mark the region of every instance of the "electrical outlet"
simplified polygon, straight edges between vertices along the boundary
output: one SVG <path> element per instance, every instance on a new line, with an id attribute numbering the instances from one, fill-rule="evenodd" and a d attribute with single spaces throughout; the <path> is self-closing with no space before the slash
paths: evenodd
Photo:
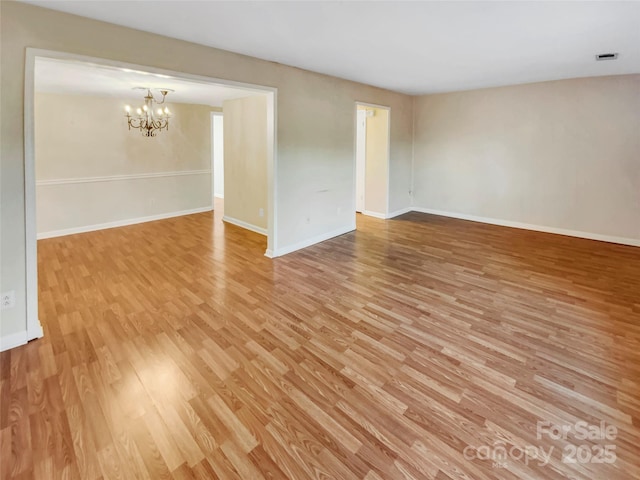
<path id="1" fill-rule="evenodd" d="M 1 309 L 3 310 L 10 309 L 14 307 L 15 307 L 15 291 L 11 291 L 2 293 L 1 296 Z"/>
<path id="2" fill-rule="evenodd" d="M 265 209 L 261 208 L 259 210 L 259 217 L 264 217 L 264 210 Z"/>

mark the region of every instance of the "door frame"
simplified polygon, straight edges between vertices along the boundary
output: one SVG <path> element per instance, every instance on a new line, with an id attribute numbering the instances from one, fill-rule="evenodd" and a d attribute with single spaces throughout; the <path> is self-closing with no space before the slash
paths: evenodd
<path id="1" fill-rule="evenodd" d="M 356 198 L 356 213 L 362 213 L 365 209 L 366 201 L 365 197 L 366 193 L 366 117 L 367 119 L 366 110 L 360 110 L 356 108 L 356 168 L 355 172 Z M 361 208 L 358 209 L 359 200 L 358 195 L 361 186 L 362 198 Z M 359 147 L 360 137 L 361 132 L 364 142 L 362 148 L 363 152 Z M 363 153 L 364 157 L 360 163 L 359 153 Z M 364 124 L 364 129 L 361 125 L 361 117 Z"/>
<path id="2" fill-rule="evenodd" d="M 211 111 L 211 157 L 210 161 L 211 181 L 211 187 L 212 209 L 215 205 L 215 171 L 214 150 L 215 146 L 214 137 L 214 121 L 216 117 L 220 117 L 224 118 L 224 111 Z"/>
<path id="3" fill-rule="evenodd" d="M 355 216 L 355 211 L 357 199 L 356 183 L 357 179 L 357 127 L 358 115 L 357 117 L 358 106 L 368 107 L 387 110 L 388 112 L 387 139 L 386 181 L 386 198 L 385 203 L 386 211 L 382 214 L 375 212 L 370 212 L 362 211 L 363 214 L 383 219 L 389 218 L 390 198 L 390 168 L 391 146 L 391 124 L 392 114 L 390 106 L 376 104 L 360 101 L 354 101 L 354 130 L 353 177 L 353 211 Z M 365 178 L 365 190 L 364 195 L 366 200 L 366 175 Z"/>
<path id="4" fill-rule="evenodd" d="M 81 62 L 122 69 L 142 70 L 152 74 L 167 75 L 189 81 L 262 91 L 267 97 L 267 165 L 268 199 L 267 206 L 268 212 L 267 249 L 264 255 L 271 258 L 277 249 L 277 179 L 278 175 L 277 148 L 277 88 L 175 71 L 147 65 L 142 65 L 60 51 L 32 48 L 27 48 L 25 62 L 24 105 L 24 134 L 25 214 L 26 290 L 27 341 L 44 336 L 38 313 L 38 286 L 37 253 L 35 145 L 35 115 L 34 111 L 35 97 L 35 65 L 37 57 L 70 62 Z"/>

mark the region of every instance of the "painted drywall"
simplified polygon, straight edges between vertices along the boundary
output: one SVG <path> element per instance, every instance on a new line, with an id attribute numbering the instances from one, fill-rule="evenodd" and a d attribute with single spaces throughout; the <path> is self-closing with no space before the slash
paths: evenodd
<path id="1" fill-rule="evenodd" d="M 366 110 L 362 107 L 358 106 L 357 113 L 356 140 L 356 186 L 355 190 L 356 196 L 356 212 L 362 213 L 365 208 L 364 202 L 365 186 L 366 151 Z"/>
<path id="2" fill-rule="evenodd" d="M 640 74 L 567 80 L 418 97 L 415 104 L 415 206 L 420 208 L 629 239 L 640 239 Z"/>
<path id="3" fill-rule="evenodd" d="M 387 105 L 394 111 L 391 129 L 391 211 L 410 206 L 413 101 L 411 97 L 393 92 L 191 43 L 11 1 L 2 1 L 0 7 L 1 72 L 0 113 L 2 143 L 0 147 L 1 185 L 1 291 L 16 290 L 16 307 L 2 312 L 0 337 L 26 331 L 26 241 L 24 223 L 24 113 L 25 49 L 29 47 L 61 51 L 212 77 L 277 87 L 277 198 L 274 207 L 277 213 L 276 254 L 292 250 L 354 227 L 353 213 L 355 112 L 353 106 L 356 101 Z"/>
<path id="4" fill-rule="evenodd" d="M 267 203 L 267 98 L 264 94 L 244 98 L 225 101 L 223 107 L 225 119 L 224 138 L 224 156 L 225 160 L 224 179 L 226 194 L 224 205 L 224 216 L 227 220 L 253 227 L 258 231 L 267 229 L 268 214 Z"/>
<path id="5" fill-rule="evenodd" d="M 388 109 L 358 106 L 358 108 L 371 112 L 366 115 L 365 178 L 364 213 L 375 214 L 385 217 L 388 213 L 388 181 L 389 171 L 388 167 L 389 153 L 389 127 L 390 113 Z"/>
<path id="6" fill-rule="evenodd" d="M 83 230 L 90 226 L 106 224 L 211 207 L 210 157 L 211 153 L 210 107 L 200 105 L 168 104 L 172 114 L 169 130 L 160 132 L 154 137 L 144 137 L 138 130 L 129 130 L 123 112 L 123 100 L 107 97 L 38 93 L 35 97 L 35 146 L 37 201 L 37 229 L 39 237 L 47 237 L 68 230 Z"/>
<path id="7" fill-rule="evenodd" d="M 224 198 L 224 120 L 223 115 L 213 115 L 212 120 L 212 166 L 214 178 L 214 196 L 220 198 Z"/>

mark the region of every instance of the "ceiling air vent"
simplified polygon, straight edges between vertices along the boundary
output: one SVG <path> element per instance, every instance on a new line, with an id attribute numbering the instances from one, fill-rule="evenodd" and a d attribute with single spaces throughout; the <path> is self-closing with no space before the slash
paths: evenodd
<path id="1" fill-rule="evenodd" d="M 618 58 L 618 53 L 603 53 L 605 54 L 600 54 L 596 55 L 596 60 L 599 61 L 610 60 L 614 60 Z"/>

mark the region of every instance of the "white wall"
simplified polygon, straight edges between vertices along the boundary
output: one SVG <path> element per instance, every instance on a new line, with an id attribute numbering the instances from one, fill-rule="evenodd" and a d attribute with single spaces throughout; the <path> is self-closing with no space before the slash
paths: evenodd
<path id="1" fill-rule="evenodd" d="M 491 219 L 614 237 L 639 241 L 640 234 L 640 75 L 575 79 L 418 97 L 415 102 L 415 207 Z"/>
<path id="2" fill-rule="evenodd" d="M 225 117 L 224 140 L 224 156 L 225 160 L 224 179 L 226 190 L 224 209 L 224 220 L 231 222 L 262 233 L 266 233 L 268 222 L 267 195 L 267 157 L 268 153 L 267 132 L 267 97 L 262 95 L 248 97 L 225 101 L 223 107 Z"/>
<path id="3" fill-rule="evenodd" d="M 357 108 L 357 115 L 356 138 L 356 180 L 355 184 L 356 196 L 356 212 L 363 212 L 365 209 L 365 202 L 364 198 L 365 194 L 366 157 L 366 110 L 363 108 Z"/>
<path id="4" fill-rule="evenodd" d="M 359 107 L 373 113 L 366 116 L 365 178 L 364 213 L 384 217 L 388 214 L 389 153 L 389 127 L 390 113 L 387 108 Z"/>
<path id="5" fill-rule="evenodd" d="M 168 104 L 173 115 L 168 131 L 159 132 L 156 137 L 145 137 L 137 130 L 128 130 L 123 110 L 124 100 L 102 97 L 37 93 L 35 99 L 35 139 L 37 194 L 37 230 L 41 238 L 164 216 L 185 212 L 201 211 L 211 207 L 210 157 L 211 153 L 210 107 L 200 105 Z"/>
<path id="6" fill-rule="evenodd" d="M 277 177 L 278 193 L 274 207 L 277 215 L 275 255 L 299 248 L 354 228 L 353 206 L 355 111 L 352 107 L 356 101 L 387 105 L 392 108 L 394 117 L 391 132 L 391 194 L 392 210 L 410 206 L 410 198 L 413 102 L 409 96 L 212 48 L 16 2 L 0 2 L 1 80 L 0 106 L 2 143 L 0 147 L 2 209 L 0 291 L 16 290 L 16 308 L 2 312 L 0 336 L 21 335 L 26 328 L 26 272 L 25 195 L 24 114 L 25 48 L 32 47 L 74 53 L 193 74 L 277 87 Z"/>
<path id="7" fill-rule="evenodd" d="M 224 198 L 224 125 L 223 114 L 214 114 L 212 117 L 212 135 L 213 143 L 212 150 L 213 158 L 212 156 L 214 181 L 214 197 Z"/>

